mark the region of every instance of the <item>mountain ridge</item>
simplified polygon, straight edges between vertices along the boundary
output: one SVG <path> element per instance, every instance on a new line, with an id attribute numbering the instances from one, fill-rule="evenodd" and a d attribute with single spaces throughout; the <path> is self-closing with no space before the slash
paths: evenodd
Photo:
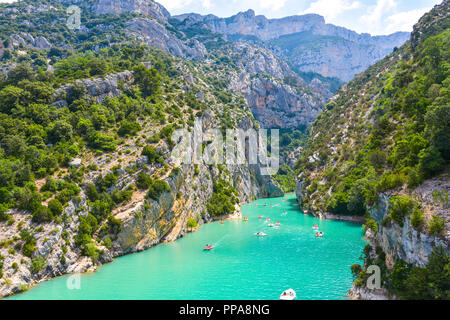
<path id="1" fill-rule="evenodd" d="M 316 14 L 299 15 L 273 19 L 269 19 L 262 15 L 256 16 L 252 9 L 227 18 L 220 18 L 214 15 L 203 16 L 199 14 L 191 13 L 173 16 L 172 19 L 178 20 L 177 27 L 182 28 L 204 28 L 216 33 L 222 34 L 233 41 L 240 41 L 253 43 L 273 51 L 277 56 L 286 60 L 294 65 L 301 71 L 305 72 L 312 71 L 327 77 L 336 77 L 344 81 L 352 79 L 354 75 L 364 70 L 369 66 L 391 52 L 394 47 L 402 45 L 410 35 L 406 32 L 398 32 L 383 36 L 372 36 L 366 33 L 359 34 L 352 30 L 326 23 L 324 17 Z M 304 46 L 305 38 L 301 34 L 309 34 L 308 41 L 312 42 Z M 282 39 L 290 37 L 285 43 L 280 43 Z"/>

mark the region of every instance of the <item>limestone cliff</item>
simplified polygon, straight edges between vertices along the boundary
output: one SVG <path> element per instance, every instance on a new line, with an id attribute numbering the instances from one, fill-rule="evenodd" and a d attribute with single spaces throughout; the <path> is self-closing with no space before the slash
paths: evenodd
<path id="1" fill-rule="evenodd" d="M 249 10 L 228 18 L 220 18 L 213 15 L 202 16 L 197 14 L 185 14 L 173 17 L 182 22 L 182 28 L 207 28 L 217 33 L 226 35 L 232 40 L 254 43 L 272 50 L 276 55 L 285 59 L 301 71 L 311 71 L 327 77 L 336 77 L 344 81 L 352 79 L 354 75 L 362 71 L 391 52 L 394 47 L 402 45 L 408 38 L 408 33 L 401 32 L 386 36 L 371 36 L 367 34 L 359 34 L 353 31 L 326 23 L 322 16 L 314 14 L 287 17 L 279 19 L 268 19 L 263 16 L 256 16 L 254 10 Z"/>

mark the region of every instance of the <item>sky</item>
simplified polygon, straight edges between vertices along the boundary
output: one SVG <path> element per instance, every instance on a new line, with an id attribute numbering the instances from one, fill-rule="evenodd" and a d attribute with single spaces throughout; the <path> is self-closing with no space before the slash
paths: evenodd
<path id="1" fill-rule="evenodd" d="M 253 9 L 257 15 L 262 14 L 269 18 L 277 18 L 294 15 L 299 15 L 309 13 L 316 13 L 325 17 L 326 22 L 345 27 L 360 33 L 369 33 L 373 35 L 384 35 L 399 31 L 412 31 L 413 26 L 423 14 L 430 10 L 433 6 L 442 2 L 442 0 L 157 0 L 173 15 L 191 12 L 203 14 L 213 14 L 220 17 L 229 17 L 241 11 Z M 16 0 L 0 0 L 0 2 L 12 2 Z"/>
<path id="2" fill-rule="evenodd" d="M 366 32 L 375 35 L 384 35 L 399 31 L 412 31 L 413 26 L 423 14 L 429 11 L 433 6 L 442 2 L 442 0 L 160 0 L 157 1 L 166 7 L 172 15 L 190 12 L 205 14 L 211 13 L 220 17 L 227 17 L 235 14 L 240 11 L 252 9 L 258 14 L 262 14 L 269 18 L 277 18 L 294 15 L 299 15 L 309 13 L 316 13 L 325 17 L 326 22 L 345 27 L 360 33 Z"/>

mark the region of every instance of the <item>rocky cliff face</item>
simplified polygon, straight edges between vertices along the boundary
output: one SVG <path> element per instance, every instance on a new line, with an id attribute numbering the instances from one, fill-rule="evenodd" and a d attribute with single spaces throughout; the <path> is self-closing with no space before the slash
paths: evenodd
<path id="1" fill-rule="evenodd" d="M 86 89 L 86 93 L 93 98 L 97 103 L 101 103 L 106 97 L 114 98 L 119 96 L 123 93 L 122 89 L 129 89 L 134 79 L 132 71 L 128 71 L 108 75 L 103 78 L 89 79 L 79 80 L 75 82 L 83 85 Z M 57 100 L 52 104 L 58 107 L 64 107 L 68 105 L 67 100 L 70 95 L 75 84 L 73 83 L 68 83 L 55 91 L 55 97 Z"/>
<path id="2" fill-rule="evenodd" d="M 126 137 L 113 152 L 99 155 L 88 151 L 81 155 L 78 164 L 79 169 L 89 167 L 95 169 L 83 171 L 79 188 L 84 189 L 84 184 L 93 183 L 117 166 L 117 181 L 106 192 L 133 190 L 131 199 L 113 209 L 112 216 L 120 222 L 120 231 L 113 235 L 107 235 L 112 241 L 108 248 L 104 243 L 105 237 L 98 230 L 94 236 L 99 255 L 95 261 L 84 255 L 81 248 L 74 242 L 79 229 L 80 219 L 91 212 L 91 205 L 83 189 L 77 200 L 71 200 L 63 210 L 64 219 L 49 223 L 37 224 L 33 222 L 29 213 L 13 209 L 8 211 L 11 223 L 0 222 L 0 254 L 4 259 L 2 271 L 4 276 L 0 280 L 0 296 L 5 296 L 26 290 L 40 282 L 62 274 L 93 271 L 100 265 L 111 261 L 118 256 L 147 249 L 161 242 L 175 240 L 190 231 L 187 226 L 188 219 L 194 219 L 200 225 L 211 221 L 215 218 L 209 215 L 206 205 L 213 193 L 213 182 L 221 178 L 226 180 L 236 189 L 239 203 L 247 203 L 256 198 L 282 196 L 283 193 L 270 177 L 262 175 L 259 165 L 228 165 L 221 168 L 217 166 L 181 164 L 178 160 L 171 157 L 171 151 L 166 140 L 159 141 L 155 146 L 157 150 L 165 159 L 164 163 L 149 164 L 145 156 L 141 156 L 143 144 L 133 137 Z M 201 121 L 195 123 L 195 129 L 204 131 L 208 129 L 220 127 L 224 112 L 233 112 L 232 125 L 246 130 L 257 127 L 247 104 L 232 110 L 230 106 L 219 103 L 212 97 L 210 83 L 201 80 L 202 72 L 197 75 L 189 69 L 189 65 L 179 58 L 177 68 L 182 73 L 181 80 L 182 86 L 179 90 L 184 92 L 199 91 L 208 108 L 202 112 Z M 86 86 L 86 94 L 100 104 L 105 97 L 117 97 L 123 93 L 123 89 L 132 89 L 134 77 L 132 72 L 125 71 L 120 73 L 110 74 L 102 78 L 76 80 Z M 135 188 L 137 177 L 142 172 L 168 182 L 169 190 L 163 193 L 155 200 L 149 198 L 146 191 Z M 11 251 L 9 247 L 13 240 L 21 243 L 20 230 L 29 230 L 35 239 L 35 251 L 31 257 L 25 256 L 21 250 Z M 74 84 L 70 83 L 56 90 L 54 105 L 61 107 L 67 106 L 67 99 Z M 148 121 L 140 120 L 142 128 L 140 135 L 150 137 L 164 127 L 158 122 L 150 124 Z M 45 262 L 40 271 L 31 271 L 32 260 L 39 258 Z M 38 189 L 46 182 L 44 178 L 35 182 Z M 238 218 L 241 212 L 237 204 L 233 216 Z M 239 93 L 233 93 L 233 100 L 237 100 Z M 183 115 L 187 118 L 187 111 L 183 109 Z M 58 172 L 53 177 L 57 179 Z"/>
<path id="3" fill-rule="evenodd" d="M 254 10 L 249 10 L 228 18 L 220 18 L 213 15 L 202 16 L 197 14 L 186 14 L 173 17 L 182 22 L 182 28 L 206 28 L 214 32 L 229 36 L 229 39 L 253 43 L 263 46 L 271 50 L 278 56 L 287 60 L 300 70 L 306 72 L 311 71 L 327 77 L 335 77 L 348 82 L 357 73 L 362 71 L 391 52 L 394 47 L 402 45 L 409 37 L 409 33 L 401 32 L 386 36 L 377 36 L 373 37 L 368 34 L 359 34 L 353 31 L 326 23 L 323 17 L 315 14 L 288 17 L 280 19 L 268 19 L 263 16 L 255 16 Z"/>
<path id="4" fill-rule="evenodd" d="M 155 47 L 163 51 L 177 56 L 194 58 L 195 59 L 203 59 L 207 52 L 204 45 L 195 40 L 191 42 L 191 46 L 189 46 L 178 38 L 172 33 L 167 30 L 163 25 L 155 20 L 147 18 L 136 18 L 127 22 L 127 27 L 130 36 L 143 42 L 150 46 Z"/>
<path id="5" fill-rule="evenodd" d="M 104 43 L 108 43 L 115 32 L 123 32 L 124 38 L 136 40 L 146 45 L 157 48 L 172 55 L 198 61 L 210 61 L 217 55 L 233 57 L 224 63 L 216 60 L 225 66 L 236 64 L 235 72 L 229 74 L 227 81 L 229 90 L 234 90 L 242 93 L 254 114 L 264 128 L 295 128 L 301 125 L 308 125 L 313 121 L 324 103 L 336 90 L 328 82 L 315 77 L 306 81 L 302 78 L 285 62 L 268 49 L 258 46 L 243 43 L 223 42 L 220 37 L 214 40 L 215 44 L 207 50 L 208 43 L 202 41 L 182 27 L 176 29 L 168 23 L 170 15 L 159 5 L 150 0 L 122 1 L 108 1 L 98 0 L 90 2 L 83 0 L 60 0 L 66 6 L 72 4 L 78 5 L 84 10 L 97 14 L 100 19 L 106 19 L 104 15 L 111 14 L 119 15 L 124 26 L 119 28 L 109 21 L 94 26 L 83 22 L 80 29 L 70 31 L 83 37 L 94 32 L 105 39 Z M 19 46 L 46 48 L 71 49 L 80 44 L 68 43 L 60 44 L 60 39 L 50 36 L 46 39 L 33 32 L 24 34 L 18 33 L 12 35 L 10 47 L 20 53 Z M 92 94 L 100 102 L 104 96 L 116 96 L 121 92 L 110 92 L 108 83 L 114 79 L 96 80 L 84 80 L 86 85 L 99 92 Z M 97 52 L 109 46 L 95 44 L 92 49 Z M 64 6 L 52 9 L 46 8 L 52 12 L 64 12 Z M 65 106 L 63 98 L 54 105 Z M 130 17 L 126 13 L 135 13 L 140 16 Z M 43 23 L 38 19 L 29 19 L 35 23 Z M 7 70 L 9 66 L 2 66 L 2 69 Z M 54 68 L 50 64 L 49 71 Z"/>
<path id="6" fill-rule="evenodd" d="M 187 226 L 188 218 L 194 218 L 200 225 L 214 220 L 206 211 L 206 204 L 213 192 L 213 182 L 220 176 L 224 177 L 232 183 L 238 192 L 240 202 L 245 203 L 259 197 L 283 196 L 283 193 L 268 176 L 261 176 L 259 168 L 246 165 L 228 166 L 225 176 L 214 166 L 198 165 L 198 172 L 193 165 L 181 165 L 177 174 L 163 177 L 169 183 L 170 191 L 164 193 L 156 200 L 148 200 L 145 192 L 135 191 L 131 201 L 115 209 L 112 215 L 121 222 L 121 230 L 113 239 L 112 246 L 107 248 L 99 243 L 97 248 L 102 251 L 97 262 L 88 257 L 83 256 L 73 237 L 77 232 L 80 217 L 88 214 L 87 196 L 82 192 L 80 196 L 81 201 L 75 203 L 71 201 L 63 212 L 70 218 L 62 224 L 52 223 L 46 224 L 36 234 L 36 250 L 32 257 L 28 258 L 19 253 L 11 254 L 4 250 L 0 250 L 4 258 L 3 277 L 0 281 L 0 297 L 23 291 L 40 282 L 64 274 L 94 271 L 103 263 L 111 262 L 115 257 L 144 250 L 162 242 L 176 240 L 190 231 Z M 146 157 L 141 158 L 131 158 L 126 167 L 120 169 L 117 183 L 110 190 L 124 190 L 135 183 L 137 175 L 142 172 L 151 173 L 157 168 L 146 168 Z M 36 230 L 37 225 L 32 222 L 30 215 L 24 212 L 12 211 L 13 225 L 0 222 L 0 242 L 8 241 L 16 236 L 16 228 Z M 84 164 L 98 165 L 102 170 L 86 177 L 86 181 L 93 181 L 118 162 L 108 162 L 105 155 L 88 160 L 84 159 Z M 29 262 L 38 255 L 46 261 L 45 267 L 37 273 L 31 272 L 22 261 Z M 237 205 L 233 218 L 240 218 L 240 209 Z M 161 147 L 164 153 L 170 153 L 164 143 Z M 18 270 L 11 267 L 14 263 L 18 265 Z M 132 173 L 127 169 L 137 169 Z M 168 160 L 170 166 L 176 165 Z M 60 260 L 64 256 L 65 261 Z M 119 154 L 114 156 L 120 158 Z"/>
<path id="7" fill-rule="evenodd" d="M 330 88 L 324 83 L 317 79 L 314 88 L 310 86 L 282 60 L 278 58 L 270 51 L 256 46 L 242 43 L 235 43 L 224 47 L 223 51 L 233 58 L 233 62 L 236 66 L 236 72 L 229 76 L 229 89 L 242 93 L 251 109 L 254 116 L 264 128 L 296 128 L 302 125 L 308 125 L 313 121 L 328 97 L 332 95 Z"/>
<path id="8" fill-rule="evenodd" d="M 396 222 L 383 226 L 382 222 L 385 217 L 389 215 L 389 207 L 390 209 L 389 198 L 385 195 L 381 195 L 375 207 L 369 209 L 370 216 L 376 221 L 378 229 L 376 235 L 372 238 L 373 244 L 381 247 L 386 255 L 386 263 L 388 268 L 392 268 L 396 260 L 400 259 L 418 266 L 423 267 L 427 264 L 429 256 L 435 247 L 440 246 L 444 247 L 450 253 L 450 234 L 443 237 L 430 236 L 427 232 L 418 230 L 412 227 L 410 217 L 406 217 L 403 226 L 399 226 Z"/>
<path id="9" fill-rule="evenodd" d="M 160 4 L 152 0 L 113 0 L 115 1 L 107 0 L 97 0 L 86 2 L 86 0 L 56 0 L 67 5 L 78 5 L 83 6 L 87 4 L 90 10 L 97 14 L 115 14 L 117 15 L 125 13 L 134 13 L 141 14 L 147 17 L 155 19 L 163 23 L 165 23 L 170 16 L 170 13 Z"/>
<path id="10" fill-rule="evenodd" d="M 158 3 L 151 0 L 130 0 L 132 1 L 118 0 L 113 1 L 107 0 L 97 0 L 89 2 L 85 0 L 57 0 L 66 5 L 77 5 L 95 14 L 100 15 L 110 14 L 115 15 L 121 15 L 129 13 L 133 13 L 140 16 L 135 18 L 128 20 L 125 27 L 128 32 L 128 36 L 143 42 L 150 46 L 155 47 L 165 52 L 186 58 L 203 59 L 206 53 L 204 46 L 197 41 L 186 42 L 179 39 L 174 32 L 169 31 L 167 27 L 170 14 L 165 8 Z M 82 31 L 87 31 L 86 26 L 82 26 Z"/>

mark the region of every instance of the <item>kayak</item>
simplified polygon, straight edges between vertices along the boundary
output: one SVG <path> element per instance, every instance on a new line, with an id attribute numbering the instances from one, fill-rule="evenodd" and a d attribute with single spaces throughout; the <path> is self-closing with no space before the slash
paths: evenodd
<path id="1" fill-rule="evenodd" d="M 260 218 L 260 219 L 264 217 L 260 215 L 260 216 L 257 217 Z"/>
<path id="2" fill-rule="evenodd" d="M 268 235 L 262 232 L 256 232 L 258 233 L 254 233 L 254 235 L 259 236 L 264 236 Z"/>
<path id="3" fill-rule="evenodd" d="M 280 295 L 280 300 L 294 300 L 296 298 L 296 294 L 294 290 L 293 289 L 289 289 L 285 291 Z"/>
<path id="4" fill-rule="evenodd" d="M 209 245 L 205 246 L 206 247 L 202 250 L 210 250 L 214 248 L 214 246 L 212 245 Z"/>

